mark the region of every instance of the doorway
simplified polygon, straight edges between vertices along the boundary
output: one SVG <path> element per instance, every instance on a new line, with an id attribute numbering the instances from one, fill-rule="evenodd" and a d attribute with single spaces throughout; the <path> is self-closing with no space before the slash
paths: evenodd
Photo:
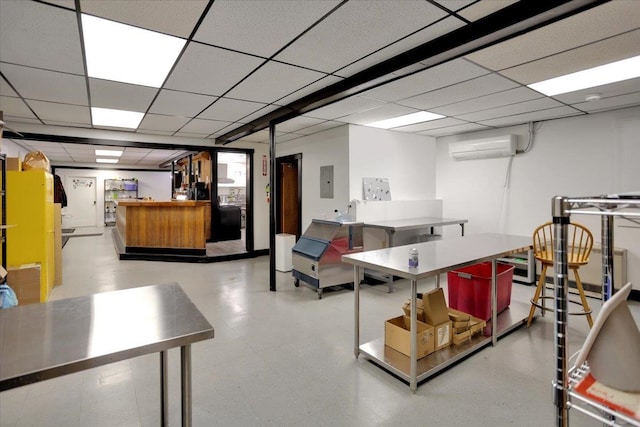
<path id="1" fill-rule="evenodd" d="M 63 214 L 67 219 L 65 226 L 70 228 L 79 227 L 95 227 L 97 223 L 96 188 L 96 177 L 66 176 L 64 185 L 67 198 L 67 205 Z"/>
<path id="2" fill-rule="evenodd" d="M 276 158 L 276 193 L 277 197 L 276 204 L 276 223 L 277 233 L 282 233 L 295 235 L 297 240 L 302 233 L 301 231 L 302 175 L 301 164 L 302 154 L 297 154 L 293 155 Z"/>

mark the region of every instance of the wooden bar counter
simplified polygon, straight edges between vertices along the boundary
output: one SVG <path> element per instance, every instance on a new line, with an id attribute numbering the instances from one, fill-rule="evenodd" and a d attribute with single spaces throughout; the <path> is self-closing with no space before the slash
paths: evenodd
<path id="1" fill-rule="evenodd" d="M 162 253 L 169 254 L 206 255 L 206 242 L 210 225 L 211 201 L 137 201 L 118 201 L 116 212 L 116 235 L 128 253 Z"/>

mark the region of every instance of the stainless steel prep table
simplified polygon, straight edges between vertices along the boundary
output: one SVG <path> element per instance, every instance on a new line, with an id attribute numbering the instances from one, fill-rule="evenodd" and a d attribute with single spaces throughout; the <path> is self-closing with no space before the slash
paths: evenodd
<path id="1" fill-rule="evenodd" d="M 408 242 L 398 242 L 396 238 L 396 234 L 405 234 L 413 232 L 418 232 L 422 230 L 428 231 L 430 235 L 434 235 L 434 228 L 450 225 L 460 225 L 461 229 L 461 235 L 464 236 L 464 224 L 469 221 L 465 219 L 458 219 L 435 217 L 422 217 L 415 218 L 392 220 L 376 221 L 363 223 L 365 228 L 379 229 L 385 231 L 387 238 L 389 247 L 393 247 L 405 244 Z M 393 275 L 377 276 L 366 272 L 364 273 L 375 278 L 384 280 L 388 283 L 389 292 L 393 292 Z M 370 249 L 365 246 L 365 251 Z"/>
<path id="2" fill-rule="evenodd" d="M 419 382 L 433 375 L 482 347 L 491 344 L 495 345 L 498 337 L 523 324 L 527 317 L 529 305 L 513 301 L 508 309 L 496 315 L 496 258 L 517 252 L 530 251 L 532 243 L 531 237 L 500 234 L 478 234 L 469 236 L 395 247 L 346 255 L 342 257 L 343 262 L 354 265 L 354 278 L 359 277 L 361 269 L 368 268 L 410 280 L 411 318 L 411 358 L 383 345 L 385 337 L 360 345 L 360 327 L 359 280 L 354 280 L 355 312 L 355 343 L 354 350 L 356 358 L 363 354 L 372 361 L 410 383 L 411 390 L 415 391 Z M 417 361 L 416 352 L 416 297 L 418 280 L 430 278 L 454 269 L 484 261 L 492 261 L 493 275 L 491 287 L 492 299 L 492 314 L 491 325 L 498 325 L 492 327 L 492 337 L 478 336 L 468 343 L 440 350 Z M 408 268 L 408 253 L 411 246 L 419 250 L 419 266 L 415 268 Z"/>
<path id="3" fill-rule="evenodd" d="M 181 358 L 182 426 L 191 426 L 191 343 L 213 338 L 214 329 L 187 296 L 178 284 L 173 283 L 121 290 L 0 310 L 0 391 L 6 390 L 154 352 L 160 352 L 161 416 L 163 426 L 168 425 L 168 402 L 167 385 L 168 349 L 181 346 Z"/>

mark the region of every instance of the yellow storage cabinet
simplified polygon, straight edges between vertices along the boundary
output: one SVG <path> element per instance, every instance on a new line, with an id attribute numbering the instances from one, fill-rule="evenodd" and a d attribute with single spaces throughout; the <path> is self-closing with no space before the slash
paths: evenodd
<path id="1" fill-rule="evenodd" d="M 48 172 L 36 170 L 28 171 L 7 171 L 7 210 L 7 224 L 16 225 L 7 229 L 7 263 L 9 267 L 33 263 L 41 263 L 40 292 L 40 302 L 46 301 L 53 286 L 55 275 L 54 242 L 53 176 Z"/>

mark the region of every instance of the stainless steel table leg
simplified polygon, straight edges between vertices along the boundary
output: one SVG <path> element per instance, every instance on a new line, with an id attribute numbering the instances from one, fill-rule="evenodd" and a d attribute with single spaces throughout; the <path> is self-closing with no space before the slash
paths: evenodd
<path id="1" fill-rule="evenodd" d="M 410 360 L 410 389 L 414 394 L 417 389 L 417 304 L 416 297 L 417 289 L 417 280 L 411 280 L 411 301 L 410 306 L 411 310 L 410 327 L 410 351 L 411 355 Z"/>
<path id="2" fill-rule="evenodd" d="M 438 274 L 434 277 L 436 277 L 436 288 L 440 288 L 440 274 Z"/>
<path id="3" fill-rule="evenodd" d="M 359 281 L 360 273 L 360 267 L 354 265 L 354 311 L 355 315 L 354 328 L 354 352 L 356 359 L 359 357 L 360 350 L 359 349 L 359 297 L 360 279 Z"/>
<path id="4" fill-rule="evenodd" d="M 181 386 L 182 402 L 182 427 L 191 427 L 192 423 L 192 404 L 191 400 L 192 396 L 191 383 L 191 348 L 190 343 L 181 347 L 181 376 L 182 382 Z"/>
<path id="5" fill-rule="evenodd" d="M 168 427 L 169 424 L 168 417 L 168 351 L 166 350 L 160 352 L 160 381 L 161 389 L 160 387 L 161 409 L 161 426 Z"/>

